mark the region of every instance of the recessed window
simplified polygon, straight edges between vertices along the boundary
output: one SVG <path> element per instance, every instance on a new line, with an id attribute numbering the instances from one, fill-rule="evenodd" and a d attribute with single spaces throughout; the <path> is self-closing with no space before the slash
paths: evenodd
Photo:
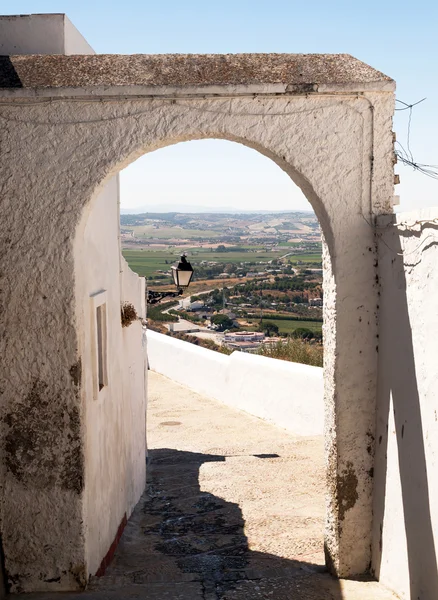
<path id="1" fill-rule="evenodd" d="M 107 373 L 106 364 L 107 355 L 106 340 L 106 304 L 102 304 L 96 308 L 96 322 L 97 344 L 98 384 L 99 392 L 107 385 L 106 371 Z"/>
<path id="2" fill-rule="evenodd" d="M 107 293 L 105 289 L 96 293 L 92 294 L 90 298 L 91 302 L 91 354 L 93 373 L 94 398 L 97 399 L 101 391 L 108 386 L 108 347 L 107 304 Z"/>

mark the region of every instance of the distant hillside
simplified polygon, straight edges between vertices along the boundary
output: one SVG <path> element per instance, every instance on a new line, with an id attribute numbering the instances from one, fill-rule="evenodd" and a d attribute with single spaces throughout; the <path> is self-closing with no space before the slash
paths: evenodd
<path id="1" fill-rule="evenodd" d="M 239 221 L 260 222 L 268 223 L 273 218 L 290 226 L 294 220 L 299 222 L 303 220 L 317 224 L 316 216 L 312 212 L 300 211 L 271 212 L 267 211 L 221 212 L 208 212 L 188 213 L 181 211 L 174 211 L 172 212 L 150 212 L 130 214 L 121 214 L 120 219 L 121 226 L 134 226 L 145 225 L 154 221 L 158 223 L 181 224 L 201 222 L 213 224 L 226 223 L 229 219 L 233 222 Z"/>
<path id="2" fill-rule="evenodd" d="M 179 205 L 164 204 L 160 205 L 153 205 L 146 207 L 132 208 L 120 208 L 121 215 L 127 215 L 164 214 L 168 213 L 193 214 L 204 214 L 202 213 L 215 214 L 217 213 L 222 214 L 265 214 L 306 213 L 313 214 L 312 211 L 283 211 L 261 210 L 256 211 L 248 210 L 241 210 L 230 207 L 215 207 L 188 205 Z"/>

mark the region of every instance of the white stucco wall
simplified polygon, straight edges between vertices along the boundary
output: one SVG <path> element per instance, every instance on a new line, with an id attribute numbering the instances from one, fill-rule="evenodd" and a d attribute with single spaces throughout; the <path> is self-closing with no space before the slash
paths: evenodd
<path id="1" fill-rule="evenodd" d="M 144 319 L 146 315 L 145 290 L 145 280 L 132 271 L 121 256 L 121 304 L 128 302 L 135 307 L 139 320 L 129 326 L 122 329 L 123 344 L 119 351 L 119 359 L 123 357 L 124 370 L 123 377 L 123 408 L 126 419 L 125 426 L 125 441 L 128 453 L 124 475 L 126 511 L 129 516 L 145 488 L 146 478 L 146 419 L 147 397 L 147 356 L 146 329 L 139 318 Z"/>
<path id="2" fill-rule="evenodd" d="M 95 574 L 114 540 L 125 513 L 128 518 L 145 487 L 145 349 L 142 344 L 142 325 L 140 319 L 123 329 L 121 325 L 120 307 L 124 301 L 132 303 L 140 317 L 145 317 L 144 281 L 129 270 L 125 261 L 120 258 L 118 238 L 119 226 L 118 195 L 118 176 L 110 180 L 84 213 L 78 232 L 75 245 L 75 271 L 77 308 L 76 319 L 82 370 L 81 393 L 85 416 L 85 477 L 84 514 L 87 570 L 89 574 Z M 94 304 L 100 293 L 105 297 L 107 322 L 107 365 L 108 383 L 100 391 L 96 389 L 97 352 L 96 343 L 96 317 Z"/>
<path id="3" fill-rule="evenodd" d="M 58 569 L 70 573 L 72 587 L 77 587 L 76 566 L 82 559 L 82 487 L 67 488 L 71 464 L 78 464 L 78 485 L 83 468 L 67 451 L 73 434 L 78 457 L 82 457 L 83 425 L 88 426 L 88 416 L 82 418 L 83 400 L 75 385 L 81 324 L 76 318 L 79 302 L 75 285 L 77 224 L 104 183 L 142 154 L 189 139 L 218 138 L 242 143 L 270 157 L 299 185 L 315 209 L 325 235 L 324 280 L 325 291 L 324 328 L 326 351 L 324 376 L 327 489 L 326 551 L 328 568 L 342 577 L 366 572 L 370 563 L 377 366 L 377 320 L 378 292 L 374 216 L 391 210 L 393 191 L 393 160 L 392 121 L 394 84 L 377 73 L 368 73 L 363 84 L 356 75 L 368 70 L 356 62 L 333 82 L 323 74 L 319 84 L 308 78 L 305 83 L 288 79 L 303 60 L 313 74 L 313 58 L 288 58 L 282 67 L 282 83 L 261 57 L 232 58 L 231 77 L 220 67 L 231 59 L 206 56 L 189 59 L 133 57 L 49 58 L 38 56 L 9 58 L 9 66 L 18 73 L 20 88 L 9 74 L 9 88 L 1 90 L 3 127 L 0 131 L 0 143 L 7 151 L 1 163 L 3 217 L 0 228 L 1 326 L 7 334 L 0 338 L 0 350 L 5 366 L 0 365 L 0 381 L 4 394 L 5 465 L 5 485 L 0 505 L 5 555 L 13 580 L 32 589 L 34 582 L 55 589 L 52 573 Z M 39 447 L 53 462 L 32 460 L 22 451 L 26 438 L 17 436 L 25 427 L 38 435 Z M 29 538 L 41 539 L 49 549 L 41 559 L 30 551 Z M 46 408 L 44 426 L 35 407 L 43 396 Z M 35 514 L 35 489 L 46 500 Z M 350 57 L 321 59 L 349 65 Z M 57 418 L 71 408 L 71 420 Z M 65 538 L 76 540 L 69 547 L 60 543 Z M 151 73 L 162 83 L 151 85 Z M 29 534 L 29 521 L 38 533 Z M 21 213 L 29 215 L 23 227 Z M 57 63 L 55 71 L 46 67 Z"/>
<path id="4" fill-rule="evenodd" d="M 40 572 L 45 567 L 50 574 L 45 576 L 56 589 L 68 589 L 84 583 L 87 575 L 95 574 L 115 538 L 119 526 L 125 515 L 129 517 L 145 486 L 145 422 L 146 378 L 145 340 L 140 320 L 122 329 L 120 319 L 120 305 L 125 301 L 133 303 L 140 318 L 145 315 L 144 280 L 132 272 L 120 255 L 119 240 L 119 175 L 110 179 L 94 200 L 86 208 L 79 225 L 74 247 L 76 320 L 79 359 L 71 374 L 80 393 L 84 422 L 78 436 L 82 437 L 84 464 L 79 466 L 80 455 L 76 457 L 78 476 L 85 487 L 75 500 L 75 510 L 82 515 L 76 536 L 70 535 L 68 552 L 72 557 L 71 546 L 75 547 L 77 564 L 72 566 L 70 573 L 60 567 L 64 561 L 63 551 L 58 551 L 46 566 L 40 563 Z M 94 54 L 93 49 L 64 14 L 7 16 L 0 18 L 0 54 Z M 103 296 L 107 307 L 107 363 L 108 385 L 96 393 L 96 360 L 95 301 Z M 28 578 L 26 589 L 46 589 L 48 584 L 32 577 Z"/>
<path id="5" fill-rule="evenodd" d="M 64 14 L 32 14 L 26 15 L 0 16 L 0 55 L 27 54 L 94 54 L 94 51 L 85 39 Z"/>
<path id="6" fill-rule="evenodd" d="M 322 435 L 324 414 L 323 397 L 323 372 L 321 368 L 278 360 L 239 352 L 235 352 L 228 356 L 161 334 L 148 330 L 148 358 L 151 369 L 198 392 L 268 421 L 297 435 Z"/>
<path id="7" fill-rule="evenodd" d="M 380 581 L 408 600 L 438 598 L 437 554 L 438 542 L 438 380 L 437 358 L 438 354 L 438 316 L 437 303 L 438 281 L 438 209 L 427 209 L 422 211 L 389 217 L 381 217 L 378 224 L 381 295 L 379 326 L 380 336 L 378 402 L 378 414 L 376 440 L 374 521 L 373 544 L 373 569 Z"/>

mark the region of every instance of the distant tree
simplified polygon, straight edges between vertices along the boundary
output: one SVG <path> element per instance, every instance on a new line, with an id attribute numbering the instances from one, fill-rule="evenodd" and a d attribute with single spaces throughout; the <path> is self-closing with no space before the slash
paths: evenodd
<path id="1" fill-rule="evenodd" d="M 271 321 L 263 321 L 261 325 L 260 326 L 260 330 L 262 331 L 269 337 L 273 336 L 278 335 L 279 331 L 279 327 L 274 323 Z"/>
<path id="2" fill-rule="evenodd" d="M 216 252 L 226 252 L 227 250 L 225 246 L 221 244 L 222 245 L 218 245 L 217 249 L 216 247 Z"/>
<path id="3" fill-rule="evenodd" d="M 299 338 L 307 340 L 311 339 L 315 336 L 314 335 L 313 331 L 307 328 L 298 328 L 293 331 L 292 336 L 292 337 Z"/>
<path id="4" fill-rule="evenodd" d="M 217 314 L 218 315 L 214 315 L 211 319 L 212 324 L 216 325 L 217 326 L 219 331 L 223 331 L 232 327 L 233 326 L 233 322 L 227 315 Z"/>

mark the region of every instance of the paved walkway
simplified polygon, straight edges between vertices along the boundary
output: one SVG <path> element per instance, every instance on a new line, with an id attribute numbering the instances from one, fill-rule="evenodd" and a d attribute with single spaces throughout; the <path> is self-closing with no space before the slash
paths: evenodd
<path id="1" fill-rule="evenodd" d="M 323 441 L 320 437 L 298 438 L 260 420 L 201 396 L 155 373 L 150 372 L 148 419 L 148 436 L 150 463 L 147 490 L 129 523 L 113 562 L 105 577 L 93 583 L 96 588 L 110 590 L 134 584 L 144 586 L 144 600 L 236 600 L 261 599 L 282 600 L 388 600 L 394 597 L 374 582 L 337 581 L 324 572 L 323 539 L 324 513 L 324 486 Z"/>
<path id="2" fill-rule="evenodd" d="M 394 600 L 394 596 L 374 582 L 338 581 L 325 573 L 323 554 L 324 486 L 322 438 L 298 438 L 260 420 L 203 397 L 151 371 L 149 386 L 148 433 L 150 464 L 147 489 L 130 520 L 123 535 L 114 560 L 103 578 L 95 578 L 85 594 L 66 594 L 63 598 L 97 600 L 253 600 Z M 53 598 L 53 595 L 31 595 L 36 599 Z"/>

